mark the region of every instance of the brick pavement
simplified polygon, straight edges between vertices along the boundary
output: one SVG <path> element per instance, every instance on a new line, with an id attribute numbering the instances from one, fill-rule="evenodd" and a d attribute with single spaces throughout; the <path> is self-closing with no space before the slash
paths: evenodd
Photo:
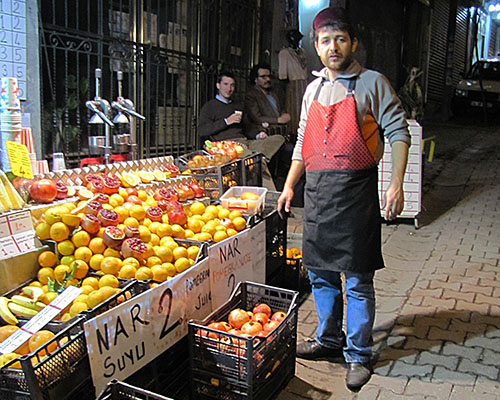
<path id="1" fill-rule="evenodd" d="M 297 360 L 295 377 L 279 396 L 278 400 L 312 399 L 316 400 L 337 399 L 451 399 L 500 399 L 500 155 L 495 128 L 478 129 L 467 146 L 461 146 L 458 150 L 450 143 L 442 144 L 454 150 L 425 169 L 427 176 L 421 229 L 415 230 L 411 222 L 401 221 L 383 226 L 383 252 L 387 267 L 376 273 L 375 282 L 377 306 L 374 334 L 374 349 L 375 373 L 367 385 L 356 395 L 345 388 L 345 366 L 324 361 L 318 362 Z M 313 299 L 311 295 L 299 308 L 298 336 L 300 340 L 314 336 L 316 318 Z M 296 218 L 289 221 L 289 230 L 301 232 L 301 209 L 296 209 Z M 456 127 L 443 127 L 451 142 Z"/>

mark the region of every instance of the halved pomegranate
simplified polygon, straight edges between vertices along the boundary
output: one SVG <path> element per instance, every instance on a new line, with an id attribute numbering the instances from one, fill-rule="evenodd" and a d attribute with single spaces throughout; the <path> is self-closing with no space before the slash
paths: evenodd
<path id="1" fill-rule="evenodd" d="M 109 247 L 116 250 L 120 250 L 122 243 L 125 238 L 125 233 L 119 228 L 115 226 L 108 226 L 104 229 L 103 238 L 104 244 Z"/>
<path id="2" fill-rule="evenodd" d="M 67 197 L 68 193 L 68 189 L 66 185 L 65 185 L 61 182 L 56 182 L 57 193 L 56 198 L 57 199 L 63 199 Z"/>
<path id="3" fill-rule="evenodd" d="M 90 214 L 86 214 L 82 219 L 80 224 L 82 228 L 86 231 L 91 234 L 96 234 L 99 230 L 101 226 L 101 224 L 98 218 L 94 215 Z"/>
<path id="4" fill-rule="evenodd" d="M 147 245 L 139 238 L 127 238 L 122 242 L 121 249 L 121 253 L 124 258 L 133 257 L 141 261 L 143 260 L 146 253 L 148 249 Z"/>
<path id="5" fill-rule="evenodd" d="M 148 208 L 146 212 L 147 217 L 151 219 L 152 221 L 156 221 L 160 222 L 162 219 L 163 211 L 160 207 L 156 206 L 152 206 Z"/>
<path id="6" fill-rule="evenodd" d="M 125 226 L 124 230 L 125 236 L 129 238 L 134 237 L 140 238 L 140 232 L 138 228 L 130 226 Z"/>
<path id="7" fill-rule="evenodd" d="M 115 211 L 106 209 L 100 209 L 98 212 L 97 217 L 101 223 L 101 225 L 105 227 L 110 226 L 115 226 L 119 224 L 119 217 L 117 213 Z"/>
<path id="8" fill-rule="evenodd" d="M 95 215 L 95 217 L 101 208 L 102 210 L 102 206 L 101 202 L 95 200 L 93 201 L 88 201 L 85 206 L 84 208 L 84 212 L 87 214 Z"/>

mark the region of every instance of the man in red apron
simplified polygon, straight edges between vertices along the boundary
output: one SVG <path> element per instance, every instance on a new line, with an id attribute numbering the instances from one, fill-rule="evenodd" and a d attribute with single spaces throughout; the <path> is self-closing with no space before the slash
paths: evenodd
<path id="1" fill-rule="evenodd" d="M 362 68 L 353 56 L 358 43 L 344 9 L 333 7 L 320 11 L 312 23 L 316 36 L 315 47 L 324 67 L 306 90 L 304 95 L 296 145 L 287 179 L 278 203 L 278 212 L 289 211 L 294 187 L 305 170 L 306 176 L 303 234 L 303 263 L 308 268 L 319 322 L 314 339 L 297 345 L 297 357 L 309 359 L 344 357 L 348 365 L 346 384 L 350 390 L 358 391 L 371 378 L 372 333 L 375 311 L 373 280 L 374 272 L 384 267 L 381 249 L 381 231 L 377 164 L 383 153 L 383 135 L 391 142 L 393 163 L 392 180 L 385 194 L 385 218 L 390 221 L 398 216 L 404 206 L 403 183 L 410 139 L 404 112 L 398 99 L 386 78 L 377 72 Z M 341 272 L 344 276 L 346 300 L 346 333 L 342 331 L 343 317 L 343 297 Z"/>

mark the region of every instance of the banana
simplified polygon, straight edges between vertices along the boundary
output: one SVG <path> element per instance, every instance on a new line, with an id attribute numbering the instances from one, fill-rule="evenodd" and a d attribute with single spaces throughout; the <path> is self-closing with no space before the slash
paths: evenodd
<path id="1" fill-rule="evenodd" d="M 5 209 L 8 210 L 12 209 L 14 207 L 13 206 L 8 195 L 4 186 L 2 182 L 0 182 L 0 201 Z"/>
<path id="2" fill-rule="evenodd" d="M 44 307 L 40 307 L 40 304 L 44 304 L 43 303 L 37 302 L 27 297 L 19 295 L 15 295 L 11 297 L 11 301 L 14 303 L 27 308 L 37 311 L 41 310 Z"/>
<path id="3" fill-rule="evenodd" d="M 0 178 L 4 186 L 6 192 L 11 203 L 13 208 L 16 209 L 22 208 L 24 206 L 24 202 L 22 198 L 2 170 L 0 170 Z"/>
<path id="4" fill-rule="evenodd" d="M 39 312 L 35 310 L 18 304 L 11 301 L 8 304 L 9 309 L 16 315 L 19 317 L 30 318 L 37 314 Z"/>
<path id="5" fill-rule="evenodd" d="M 9 299 L 5 297 L 0 297 L 0 317 L 8 324 L 13 325 L 17 325 L 18 321 L 16 317 L 11 311 L 8 306 L 10 299 Z"/>
<path id="6" fill-rule="evenodd" d="M 42 288 L 31 286 L 26 286 L 22 288 L 22 290 L 23 294 L 29 297 L 35 302 L 37 302 L 44 294 L 44 292 Z"/>

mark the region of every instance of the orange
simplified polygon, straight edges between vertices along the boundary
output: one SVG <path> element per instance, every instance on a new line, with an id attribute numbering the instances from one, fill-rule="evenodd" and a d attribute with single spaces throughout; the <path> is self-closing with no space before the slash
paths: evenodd
<path id="1" fill-rule="evenodd" d="M 61 284 L 64 279 L 65 275 L 70 273 L 72 271 L 71 270 L 70 266 L 61 264 L 54 268 L 54 278 Z"/>
<path id="2" fill-rule="evenodd" d="M 44 221 L 40 222 L 36 225 L 35 232 L 38 238 L 42 240 L 46 240 L 50 238 L 50 224 Z"/>
<path id="3" fill-rule="evenodd" d="M 177 272 L 174 265 L 172 263 L 168 262 L 164 263 L 161 265 L 166 268 L 167 273 L 169 277 L 172 277 L 176 275 L 177 273 Z"/>
<path id="4" fill-rule="evenodd" d="M 144 202 L 145 205 L 149 207 L 153 206 L 157 206 L 157 201 L 152 197 L 148 197 Z"/>
<path id="5" fill-rule="evenodd" d="M 198 219 L 192 219 L 192 218 L 188 220 L 188 228 L 194 233 L 200 233 L 204 225 L 204 223 L 202 220 Z"/>
<path id="6" fill-rule="evenodd" d="M 89 268 L 88 263 L 83 260 L 78 259 L 80 260 L 74 260 L 77 265 L 73 274 L 73 278 L 78 279 L 82 279 L 87 275 Z M 74 264 L 71 264 L 71 268 L 73 268 Z"/>
<path id="7" fill-rule="evenodd" d="M 90 309 L 95 307 L 101 303 L 105 300 L 103 293 L 99 290 L 95 290 L 89 294 L 87 299 L 87 303 Z"/>
<path id="8" fill-rule="evenodd" d="M 82 294 L 88 295 L 89 294 L 95 290 L 96 289 L 92 286 L 88 285 L 83 285 L 81 286 L 82 292 Z"/>
<path id="9" fill-rule="evenodd" d="M 125 258 L 122 262 L 122 265 L 126 265 L 126 264 L 135 266 L 137 268 L 141 267 L 140 266 L 140 261 L 133 257 L 127 257 L 129 258 Z"/>
<path id="10" fill-rule="evenodd" d="M 104 243 L 103 238 L 96 237 L 91 239 L 88 245 L 89 249 L 91 250 L 93 254 L 101 254 L 105 251 L 106 247 Z"/>
<path id="11" fill-rule="evenodd" d="M 142 205 L 134 204 L 130 209 L 129 211 L 130 217 L 136 218 L 139 221 L 145 218 L 146 214 L 146 212 L 143 206 Z"/>
<path id="12" fill-rule="evenodd" d="M 173 224 L 175 225 L 172 225 L 172 236 L 176 238 L 179 238 L 184 239 L 185 237 L 185 231 L 183 227 L 177 224 Z"/>
<path id="13" fill-rule="evenodd" d="M 104 274 L 99 280 L 99 286 L 100 288 L 107 287 L 118 288 L 119 286 L 119 282 L 118 278 L 114 275 L 108 274 Z"/>
<path id="14" fill-rule="evenodd" d="M 228 209 L 222 208 L 224 209 L 219 210 L 218 217 L 220 219 L 228 218 L 230 214 L 230 211 Z"/>
<path id="15" fill-rule="evenodd" d="M 103 203 L 102 206 L 103 209 L 110 210 L 114 210 L 114 208 L 111 204 L 107 203 Z"/>
<path id="16" fill-rule="evenodd" d="M 93 255 L 92 251 L 88 247 L 84 246 L 77 248 L 74 253 L 75 259 L 76 260 L 82 260 L 86 262 L 87 263 L 89 263 L 91 258 Z"/>
<path id="17" fill-rule="evenodd" d="M 223 241 L 221 240 L 225 240 L 228 236 L 226 232 L 224 231 L 216 231 L 213 236 L 213 240 L 217 243 Z"/>
<path id="18" fill-rule="evenodd" d="M 121 268 L 119 272 L 119 277 L 125 279 L 131 279 L 135 278 L 135 277 L 137 270 L 136 266 L 131 264 L 124 264 Z"/>
<path id="19" fill-rule="evenodd" d="M 162 264 L 162 259 L 156 256 L 152 256 L 148 258 L 147 261 L 146 265 L 150 268 L 156 265 Z"/>
<path id="20" fill-rule="evenodd" d="M 162 262 L 171 262 L 173 259 L 173 255 L 172 251 L 169 247 L 163 246 L 159 246 L 155 251 L 155 255 L 160 258 Z"/>
<path id="21" fill-rule="evenodd" d="M 206 223 L 214 219 L 218 214 L 218 211 L 217 214 L 213 214 L 209 212 L 205 212 L 201 217 L 202 220 Z"/>
<path id="22" fill-rule="evenodd" d="M 153 274 L 150 268 L 146 267 L 140 267 L 137 271 L 135 277 L 137 280 L 141 280 L 143 281 L 145 280 L 149 280 L 153 278 Z"/>
<path id="23" fill-rule="evenodd" d="M 30 282 L 28 286 L 36 287 L 40 287 L 41 289 L 42 285 L 39 281 L 33 281 L 31 282 Z"/>
<path id="24" fill-rule="evenodd" d="M 101 227 L 98 232 L 96 236 L 100 238 L 103 238 L 104 230 L 105 232 L 105 227 Z"/>
<path id="25" fill-rule="evenodd" d="M 87 304 L 88 303 L 80 302 L 74 302 L 70 308 L 69 313 L 71 317 L 73 317 L 88 309 L 89 308 Z"/>
<path id="26" fill-rule="evenodd" d="M 151 233 L 149 229 L 145 226 L 143 225 L 138 226 L 140 238 L 143 242 L 148 243 L 151 241 Z"/>
<path id="27" fill-rule="evenodd" d="M 128 218 L 129 218 L 129 212 L 126 208 L 121 205 L 114 208 L 114 211 L 118 214 L 119 222 L 122 223 Z"/>
<path id="28" fill-rule="evenodd" d="M 199 201 L 196 201 L 191 204 L 189 210 L 190 208 L 191 213 L 195 215 L 201 215 L 205 212 L 206 208 L 204 204 L 203 203 Z"/>
<path id="29" fill-rule="evenodd" d="M 163 214 L 162 217 L 162 222 L 166 224 L 169 224 L 168 214 Z"/>
<path id="30" fill-rule="evenodd" d="M 47 330 L 40 330 L 31 337 L 28 342 L 30 353 L 38 349 L 38 348 L 46 343 L 52 339 L 55 335 L 54 333 Z M 57 342 L 52 342 L 47 349 L 49 353 L 54 352 L 57 348 Z M 47 355 L 47 351 L 43 350 L 38 353 L 40 357 L 41 356 Z"/>
<path id="31" fill-rule="evenodd" d="M 195 260 L 198 254 L 200 249 L 199 246 L 193 245 L 187 248 L 188 259 L 189 258 Z"/>
<path id="32" fill-rule="evenodd" d="M 151 270 L 153 277 L 152 279 L 156 281 L 161 282 L 166 281 L 169 276 L 169 272 L 167 268 L 167 267 L 162 264 L 158 264 L 160 265 L 154 265 L 151 269 Z"/>
<path id="33" fill-rule="evenodd" d="M 44 214 L 44 218 L 46 222 L 52 225 L 57 222 L 61 222 L 62 221 L 61 208 L 58 206 L 54 207 L 52 207 L 46 210 Z"/>
<path id="34" fill-rule="evenodd" d="M 120 187 L 118 193 L 125 201 L 127 199 L 129 195 L 124 187 Z"/>
<path id="35" fill-rule="evenodd" d="M 63 240 L 57 244 L 57 249 L 60 255 L 67 256 L 74 254 L 75 247 L 73 243 L 69 240 Z"/>
<path id="36" fill-rule="evenodd" d="M 171 236 L 172 232 L 172 229 L 170 225 L 165 223 L 161 223 L 156 232 L 157 235 L 161 238 L 165 237 L 166 236 Z"/>
<path id="37" fill-rule="evenodd" d="M 121 254 L 119 250 L 117 250 L 110 248 L 106 248 L 106 249 L 103 253 L 104 257 L 113 257 L 120 258 L 121 256 Z"/>
<path id="38" fill-rule="evenodd" d="M 45 285 L 49 282 L 48 281 L 49 278 L 53 280 L 54 278 L 54 271 L 52 268 L 44 267 L 40 269 L 39 270 L 37 276 L 38 280 L 44 285 Z"/>
<path id="39" fill-rule="evenodd" d="M 245 200 L 249 200 L 254 201 L 258 200 L 260 196 L 258 194 L 251 192 L 244 192 L 240 195 L 240 199 Z"/>
<path id="40" fill-rule="evenodd" d="M 215 216 L 218 215 L 219 209 L 214 205 L 210 205 L 206 207 L 206 212 L 210 213 Z"/>
<path id="41" fill-rule="evenodd" d="M 75 261 L 75 259 L 74 255 L 68 255 L 63 257 L 62 257 L 60 261 L 60 264 L 69 265 L 74 261 Z"/>
<path id="42" fill-rule="evenodd" d="M 113 207 L 121 206 L 124 204 L 125 200 L 120 194 L 116 193 L 115 193 L 110 196 L 110 204 L 113 205 L 115 206 Z M 115 204 L 117 205 L 114 205 Z"/>
<path id="43" fill-rule="evenodd" d="M 91 258 L 89 262 L 89 266 L 95 271 L 96 271 L 100 270 L 102 261 L 104 259 L 104 255 L 100 254 L 94 254 Z"/>
<path id="44" fill-rule="evenodd" d="M 79 226 L 82 218 L 80 216 L 67 213 L 62 215 L 62 222 L 69 226 L 70 227 L 75 228 Z"/>
<path id="45" fill-rule="evenodd" d="M 195 233 L 191 230 L 189 229 L 185 229 L 185 238 L 188 239 L 192 239 L 192 237 L 193 237 Z"/>
<path id="46" fill-rule="evenodd" d="M 201 231 L 202 233 L 204 232 L 209 233 L 213 238 L 214 233 L 216 232 L 215 225 L 212 223 L 208 223 L 203 226 Z"/>
<path id="47" fill-rule="evenodd" d="M 235 229 L 229 228 L 226 231 L 226 232 L 229 238 L 230 237 L 236 235 L 238 233 Z"/>
<path id="48" fill-rule="evenodd" d="M 137 228 L 139 227 L 139 223 L 137 219 L 133 217 L 127 217 L 123 222 L 123 223 L 125 226 L 129 226 Z"/>
<path id="49" fill-rule="evenodd" d="M 149 227 L 153 221 L 149 218 L 147 217 L 142 220 L 142 225 L 143 225 L 149 228 Z"/>
<path id="50" fill-rule="evenodd" d="M 158 246 L 160 243 L 160 237 L 156 234 L 152 233 L 154 234 L 151 234 L 150 244 L 152 244 L 154 246 Z"/>
<path id="51" fill-rule="evenodd" d="M 19 329 L 19 327 L 12 325 L 6 325 L 0 327 L 0 343 L 4 341 L 7 338 L 13 333 Z M 23 355 L 25 355 L 29 353 L 29 346 L 27 342 L 14 351 L 17 353 Z"/>
<path id="52" fill-rule="evenodd" d="M 81 284 L 83 286 L 87 285 L 92 286 L 95 290 L 99 289 L 99 285 L 98 280 L 96 277 L 88 277 L 84 279 L 83 280 Z"/>
<path id="53" fill-rule="evenodd" d="M 233 219 L 233 223 L 237 231 L 241 231 L 246 228 L 246 220 L 242 217 L 237 217 Z"/>
<path id="54" fill-rule="evenodd" d="M 171 249 L 172 251 L 179 246 L 178 245 L 174 240 L 166 240 L 163 245 L 163 247 L 167 247 Z"/>
<path id="55" fill-rule="evenodd" d="M 188 258 L 184 257 L 181 257 L 175 261 L 174 266 L 177 272 L 177 273 L 181 273 L 188 269 L 191 265 L 191 264 Z"/>
<path id="56" fill-rule="evenodd" d="M 138 194 L 137 195 L 143 202 L 147 200 L 148 196 L 147 192 L 146 191 L 141 189 L 142 190 L 138 190 Z M 150 174 L 149 171 L 148 173 Z"/>
<path id="57" fill-rule="evenodd" d="M 174 260 L 178 260 L 178 259 L 183 257 L 188 258 L 188 252 L 186 248 L 182 246 L 179 246 L 174 249 L 173 250 L 172 255 L 173 253 Z"/>
<path id="58" fill-rule="evenodd" d="M 156 221 L 152 222 L 151 223 L 148 227 L 151 233 L 156 233 L 158 228 L 161 224 L 160 222 Z"/>
<path id="59" fill-rule="evenodd" d="M 42 267 L 52 267 L 56 264 L 57 260 L 57 258 L 56 254 L 51 251 L 44 251 L 39 255 L 38 259 L 39 265 Z"/>
<path id="60" fill-rule="evenodd" d="M 234 211 L 231 211 L 229 215 L 229 219 L 233 220 L 237 217 L 242 217 L 242 213 L 241 212 L 237 210 L 232 210 Z"/>
<path id="61" fill-rule="evenodd" d="M 103 297 L 103 301 L 104 301 L 115 295 L 117 289 L 110 286 L 104 286 L 99 289 L 99 291 Z"/>
<path id="62" fill-rule="evenodd" d="M 81 302 L 87 304 L 88 295 L 82 293 L 73 300 L 73 304 L 79 302 Z"/>
<path id="63" fill-rule="evenodd" d="M 105 258 L 101 261 L 100 270 L 105 274 L 119 275 L 118 274 L 120 269 L 122 265 L 122 263 L 120 259 L 116 257 L 103 257 Z"/>
<path id="64" fill-rule="evenodd" d="M 47 292 L 41 297 L 41 301 L 45 304 L 47 305 L 48 304 L 55 299 L 58 295 L 56 292 Z"/>
<path id="65" fill-rule="evenodd" d="M 88 245 L 90 241 L 90 237 L 89 233 L 84 230 L 82 230 L 77 232 L 73 235 L 71 240 L 77 249 L 78 248 L 84 246 L 88 246 Z"/>
<path id="66" fill-rule="evenodd" d="M 57 242 L 60 242 L 67 239 L 70 235 L 70 231 L 67 225 L 61 222 L 57 222 L 50 226 L 50 238 Z"/>
<path id="67" fill-rule="evenodd" d="M 208 233 L 207 232 L 203 232 L 199 234 L 199 239 L 197 240 L 204 241 L 208 241 L 212 240 L 212 236 Z"/>

